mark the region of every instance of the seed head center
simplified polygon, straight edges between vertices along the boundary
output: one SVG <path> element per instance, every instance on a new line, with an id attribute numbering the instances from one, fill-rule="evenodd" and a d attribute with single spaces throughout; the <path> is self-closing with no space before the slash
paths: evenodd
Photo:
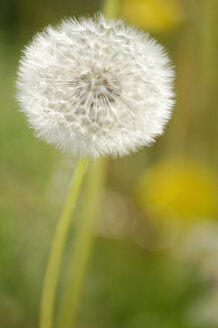
<path id="1" fill-rule="evenodd" d="M 78 85 L 82 91 L 82 88 L 88 96 L 90 94 L 93 99 L 103 99 L 109 102 L 114 102 L 116 97 L 121 94 L 120 93 L 120 85 L 117 81 L 114 75 L 111 74 L 107 71 L 109 70 L 105 70 L 101 72 L 91 72 L 86 74 L 82 74 L 78 79 Z"/>

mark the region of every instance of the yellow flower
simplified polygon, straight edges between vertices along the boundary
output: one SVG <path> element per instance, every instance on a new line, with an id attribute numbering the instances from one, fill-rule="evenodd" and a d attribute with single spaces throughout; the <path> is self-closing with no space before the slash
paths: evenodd
<path id="1" fill-rule="evenodd" d="M 121 15 L 131 23 L 138 25 L 142 28 L 150 31 L 155 32 L 166 31 L 172 29 L 182 21 L 184 17 L 184 13 L 183 8 L 179 0 L 121 0 Z"/>
<path id="2" fill-rule="evenodd" d="M 153 210 L 162 217 L 170 216 L 171 214 L 175 215 L 179 218 L 187 218 L 192 219 L 206 217 L 213 217 L 216 213 L 217 183 L 217 178 L 210 168 L 203 165 L 197 162 L 189 161 L 181 161 L 173 160 L 171 161 L 165 161 L 157 164 L 144 172 L 137 183 L 135 194 L 137 204 L 143 209 L 149 208 Z"/>

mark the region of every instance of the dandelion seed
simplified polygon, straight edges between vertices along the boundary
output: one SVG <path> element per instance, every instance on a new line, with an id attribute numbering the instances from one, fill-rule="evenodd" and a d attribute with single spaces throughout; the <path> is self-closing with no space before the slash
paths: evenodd
<path id="1" fill-rule="evenodd" d="M 19 65 L 17 85 L 17 98 L 23 111 L 26 115 L 29 123 L 35 131 L 36 136 L 57 147 L 76 156 L 83 156 L 88 155 L 95 158 L 104 155 L 123 156 L 153 142 L 156 136 L 162 134 L 164 126 L 170 117 L 173 105 L 173 71 L 163 47 L 148 35 L 132 27 L 126 26 L 122 21 L 106 20 L 101 14 L 92 19 L 82 19 L 78 21 L 73 19 L 64 20 L 55 28 L 49 26 L 42 32 L 36 35 L 31 43 L 25 49 Z"/>

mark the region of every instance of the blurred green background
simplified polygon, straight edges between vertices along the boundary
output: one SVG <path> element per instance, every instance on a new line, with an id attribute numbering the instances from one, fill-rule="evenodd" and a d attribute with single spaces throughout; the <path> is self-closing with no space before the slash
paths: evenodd
<path id="1" fill-rule="evenodd" d="M 176 74 L 175 88 L 177 101 L 172 119 L 168 125 L 165 134 L 151 147 L 121 159 L 108 160 L 107 171 L 107 181 L 102 204 L 102 210 L 96 230 L 95 243 L 81 301 L 76 328 L 83 328 L 151 328 L 209 328 L 218 327 L 218 225 L 217 178 L 218 156 L 217 147 L 218 59 L 218 0 L 116 0 L 117 12 L 115 16 L 121 17 L 147 31 L 166 47 L 175 66 Z M 1 0 L 0 5 L 0 221 L 0 328 L 37 328 L 42 281 L 52 236 L 65 196 L 74 164 L 73 159 L 56 151 L 51 147 L 35 139 L 18 108 L 15 98 L 15 88 L 16 72 L 21 50 L 34 34 L 47 24 L 55 24 L 64 16 L 91 15 L 104 7 L 101 0 L 46 0 Z M 107 6 L 112 6 L 109 0 Z"/>

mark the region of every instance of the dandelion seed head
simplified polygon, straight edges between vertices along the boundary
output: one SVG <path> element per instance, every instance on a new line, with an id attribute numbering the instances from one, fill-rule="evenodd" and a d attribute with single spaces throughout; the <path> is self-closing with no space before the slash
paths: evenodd
<path id="1" fill-rule="evenodd" d="M 93 18 L 76 20 L 72 19 L 64 20 L 56 27 L 48 27 L 34 37 L 32 41 L 25 49 L 19 64 L 17 84 L 17 96 L 21 109 L 26 115 L 30 126 L 34 129 L 36 136 L 57 147 L 76 156 L 82 156 L 89 155 L 95 158 L 101 155 L 123 156 L 153 142 L 156 136 L 162 134 L 164 126 L 170 117 L 174 101 L 173 86 L 173 71 L 164 49 L 153 39 L 149 35 L 139 31 L 133 27 L 127 26 L 120 20 L 106 20 L 101 14 Z"/>

